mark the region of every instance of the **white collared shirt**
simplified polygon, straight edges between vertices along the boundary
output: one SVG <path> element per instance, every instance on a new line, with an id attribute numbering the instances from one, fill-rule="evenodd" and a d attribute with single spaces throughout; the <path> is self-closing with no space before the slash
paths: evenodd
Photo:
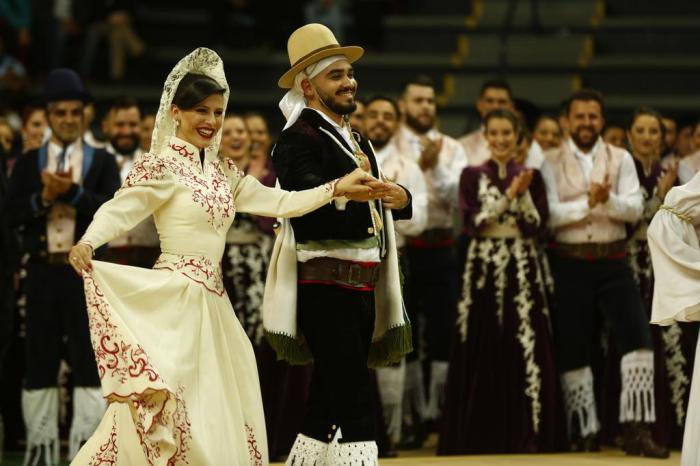
<path id="1" fill-rule="evenodd" d="M 52 205 L 47 217 L 47 245 L 49 253 L 68 252 L 73 245 L 76 225 L 76 211 L 73 206 L 61 202 L 57 202 Z M 66 147 L 63 170 L 71 169 L 73 183 L 82 184 L 83 149 L 81 141 L 78 140 Z M 48 144 L 47 157 L 47 170 L 55 174 L 58 170 L 59 157 L 64 147 L 50 140 Z"/>
<path id="2" fill-rule="evenodd" d="M 642 201 L 639 182 L 633 158 L 626 150 L 620 166 L 618 180 L 608 180 L 612 185 L 617 187 L 616 192 L 611 191 L 607 202 L 603 205 L 611 218 L 626 222 L 634 222 L 638 220 Z M 550 216 L 550 226 L 555 229 L 564 226 L 583 220 L 592 212 L 586 199 L 564 202 L 559 199 L 556 177 L 546 161 L 540 170 L 546 185 Z M 574 155 L 580 167 L 587 185 L 589 185 L 594 163 L 594 158 L 601 144 L 605 144 L 600 137 L 589 152 L 582 152 L 570 137 L 565 143 Z"/>

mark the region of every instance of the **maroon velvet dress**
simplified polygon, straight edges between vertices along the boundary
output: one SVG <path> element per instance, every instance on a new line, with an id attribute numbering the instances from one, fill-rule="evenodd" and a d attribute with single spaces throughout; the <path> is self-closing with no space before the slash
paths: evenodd
<path id="1" fill-rule="evenodd" d="M 480 166 L 466 168 L 462 173 L 460 185 L 461 208 L 466 232 L 470 239 L 466 260 L 463 289 L 457 313 L 439 444 L 438 454 L 475 454 L 555 451 L 560 447 L 564 430 L 554 357 L 553 341 L 544 279 L 537 238 L 546 230 L 548 215 L 545 187 L 540 173 L 535 171 L 529 192 L 513 201 L 508 201 L 505 192 L 512 180 L 524 168 L 512 161 L 503 167 L 490 160 Z"/>
<path id="2" fill-rule="evenodd" d="M 698 332 L 698 323 L 675 323 L 669 326 L 650 325 L 654 355 L 654 378 L 656 422 L 652 426 L 652 433 L 655 441 L 662 445 L 681 447 L 686 410 L 687 410 Z M 656 195 L 656 186 L 664 171 L 659 162 L 654 162 L 647 172 L 641 162 L 635 158 L 635 164 L 644 200 L 644 209 L 642 218 L 638 224 L 629 228 L 628 256 L 635 281 L 639 286 L 642 299 L 650 319 L 654 284 L 653 269 L 646 236 L 646 229 L 662 202 Z M 619 361 L 620 355 L 615 354 L 612 342 L 605 346 L 609 349 L 603 386 L 605 403 L 601 408 L 601 415 L 605 438 L 611 443 L 619 433 L 619 399 L 615 395 L 619 393 L 620 379 Z"/>

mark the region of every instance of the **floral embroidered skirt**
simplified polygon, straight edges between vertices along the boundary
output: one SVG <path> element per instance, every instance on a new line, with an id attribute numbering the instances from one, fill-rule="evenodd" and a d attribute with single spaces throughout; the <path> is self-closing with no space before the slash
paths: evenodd
<path id="1" fill-rule="evenodd" d="M 250 340 L 237 320 L 223 288 L 221 269 L 210 260 L 199 256 L 182 256 L 163 254 L 152 270 L 93 261 L 93 271 L 84 275 L 91 336 L 103 392 L 110 404 L 100 426 L 71 463 L 77 465 L 267 465 L 267 442 L 256 362 Z"/>
<path id="2" fill-rule="evenodd" d="M 497 239 L 476 238 L 470 242 L 467 254 L 462 294 L 458 309 L 451 355 L 438 454 L 512 453 L 519 452 L 544 452 L 558 450 L 562 444 L 564 428 L 554 359 L 553 344 L 544 279 L 537 245 L 533 240 L 517 238 Z"/>
<path id="3" fill-rule="evenodd" d="M 680 323 L 676 322 L 669 326 L 650 325 L 654 355 L 654 393 L 656 421 L 652 426 L 652 433 L 657 443 L 680 448 L 690 392 L 690 386 L 693 370 L 695 349 L 698 335 L 698 323 Z M 601 409 L 601 415 L 605 438 L 611 443 L 620 432 L 619 421 L 619 405 L 620 373 L 619 360 L 622 355 L 616 354 L 614 343 L 610 336 L 606 345 L 605 372 L 601 389 L 605 401 Z M 654 284 L 653 269 L 647 241 L 643 240 L 631 240 L 628 244 L 628 257 L 633 275 L 638 285 L 647 314 L 650 319 Z"/>

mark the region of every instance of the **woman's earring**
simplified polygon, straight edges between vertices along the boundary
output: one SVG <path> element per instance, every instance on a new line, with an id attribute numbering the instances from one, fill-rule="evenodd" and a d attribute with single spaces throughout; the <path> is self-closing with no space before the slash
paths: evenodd
<path id="1" fill-rule="evenodd" d="M 180 120 L 175 120 L 176 127 L 179 127 L 180 125 Z"/>

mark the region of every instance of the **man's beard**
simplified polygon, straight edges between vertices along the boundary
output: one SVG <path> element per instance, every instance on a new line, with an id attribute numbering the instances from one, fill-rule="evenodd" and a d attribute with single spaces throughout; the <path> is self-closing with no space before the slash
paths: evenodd
<path id="1" fill-rule="evenodd" d="M 582 128 L 578 128 L 576 132 L 571 132 L 570 136 L 573 141 L 578 148 L 586 152 L 593 148 L 599 138 L 599 134 L 596 134 L 595 130 L 591 128 L 587 128 L 593 133 L 593 137 L 588 141 L 583 140 L 579 135 L 579 133 Z"/>
<path id="2" fill-rule="evenodd" d="M 429 124 L 424 124 L 417 118 L 410 114 L 411 113 L 406 112 L 405 116 L 405 120 L 406 124 L 418 134 L 425 134 L 433 128 L 435 121 L 432 117 Z"/>
<path id="3" fill-rule="evenodd" d="M 140 137 L 135 135 L 128 138 L 130 142 L 128 145 L 120 145 L 119 142 L 128 139 L 123 137 L 116 137 L 110 139 L 110 143 L 117 152 L 122 155 L 132 155 L 135 150 L 140 146 Z"/>
<path id="4" fill-rule="evenodd" d="M 340 103 L 334 100 L 332 96 L 318 92 L 318 95 L 321 102 L 324 105 L 333 112 L 338 115 L 348 115 L 352 113 L 357 109 L 357 105 L 353 98 L 351 102 L 347 104 Z"/>
<path id="5" fill-rule="evenodd" d="M 390 131 L 385 128 L 385 134 L 378 136 L 370 136 L 371 132 L 369 129 L 367 132 L 367 136 L 375 150 L 379 150 L 383 149 L 387 145 L 391 139 L 392 135 Z"/>

